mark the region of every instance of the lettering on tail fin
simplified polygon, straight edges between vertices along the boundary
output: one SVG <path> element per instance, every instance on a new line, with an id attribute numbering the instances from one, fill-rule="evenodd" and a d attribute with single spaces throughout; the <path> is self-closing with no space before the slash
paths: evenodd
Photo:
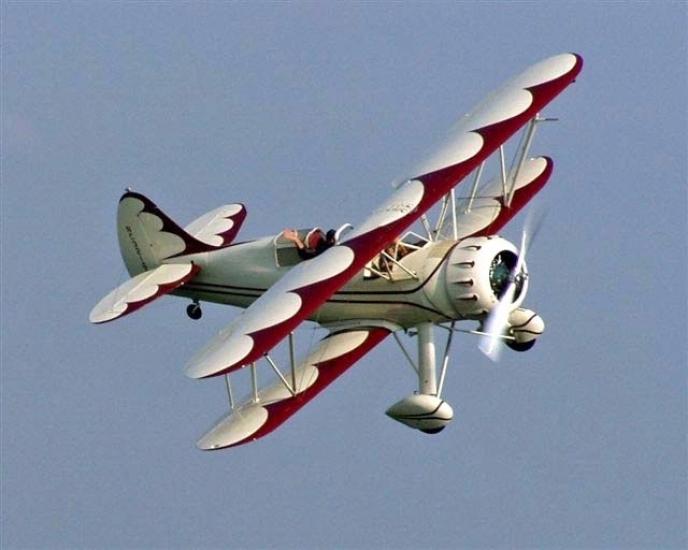
<path id="1" fill-rule="evenodd" d="M 144 271 L 148 271 L 148 265 L 144 259 L 138 244 L 136 240 L 133 235 L 133 231 L 130 225 L 126 225 L 125 229 L 128 235 L 132 246 L 137 256 Z"/>

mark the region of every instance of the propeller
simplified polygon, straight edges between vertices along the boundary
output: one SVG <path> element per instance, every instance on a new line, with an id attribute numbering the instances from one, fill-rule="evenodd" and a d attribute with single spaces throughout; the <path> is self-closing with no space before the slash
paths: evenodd
<path id="1" fill-rule="evenodd" d="M 508 321 L 518 282 L 529 275 L 523 271 L 526 255 L 542 224 L 544 217 L 543 211 L 531 209 L 528 214 L 522 231 L 518 259 L 508 278 L 509 282 L 498 303 L 489 313 L 484 326 L 484 335 L 480 338 L 479 349 L 493 361 L 498 362 L 504 343 L 504 336 L 509 327 Z"/>

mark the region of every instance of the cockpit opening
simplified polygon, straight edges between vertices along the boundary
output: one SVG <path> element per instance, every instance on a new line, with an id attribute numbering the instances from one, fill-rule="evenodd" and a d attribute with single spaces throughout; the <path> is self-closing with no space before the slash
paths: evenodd
<path id="1" fill-rule="evenodd" d="M 314 257 L 320 254 L 335 244 L 335 236 L 336 232 L 333 228 L 325 232 L 317 226 L 307 232 L 302 238 L 296 229 L 285 229 L 282 234 L 284 238 L 294 243 L 298 254 L 303 261 Z"/>
<path id="2" fill-rule="evenodd" d="M 310 259 L 319 255 L 338 242 L 341 231 L 345 226 L 338 230 L 332 229 L 325 231 L 318 227 L 302 229 L 296 229 L 288 228 L 276 236 L 274 240 L 276 265 L 280 267 L 296 265 L 302 261 Z M 347 223 L 346 227 L 350 227 Z"/>

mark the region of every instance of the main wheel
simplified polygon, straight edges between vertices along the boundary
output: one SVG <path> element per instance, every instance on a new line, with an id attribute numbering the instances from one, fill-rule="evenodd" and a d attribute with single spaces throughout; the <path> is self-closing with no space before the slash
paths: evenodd
<path id="1" fill-rule="evenodd" d="M 187 314 L 191 319 L 195 320 L 199 320 L 202 316 L 202 311 L 201 306 L 197 303 L 192 303 L 187 306 L 186 310 Z"/>

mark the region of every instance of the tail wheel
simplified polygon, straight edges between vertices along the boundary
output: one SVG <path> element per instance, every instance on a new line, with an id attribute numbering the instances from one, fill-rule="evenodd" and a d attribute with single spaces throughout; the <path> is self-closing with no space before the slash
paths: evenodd
<path id="1" fill-rule="evenodd" d="M 189 304 L 186 309 L 186 314 L 187 312 L 188 317 L 194 320 L 199 320 L 202 316 L 202 310 L 200 304 L 196 303 Z"/>

